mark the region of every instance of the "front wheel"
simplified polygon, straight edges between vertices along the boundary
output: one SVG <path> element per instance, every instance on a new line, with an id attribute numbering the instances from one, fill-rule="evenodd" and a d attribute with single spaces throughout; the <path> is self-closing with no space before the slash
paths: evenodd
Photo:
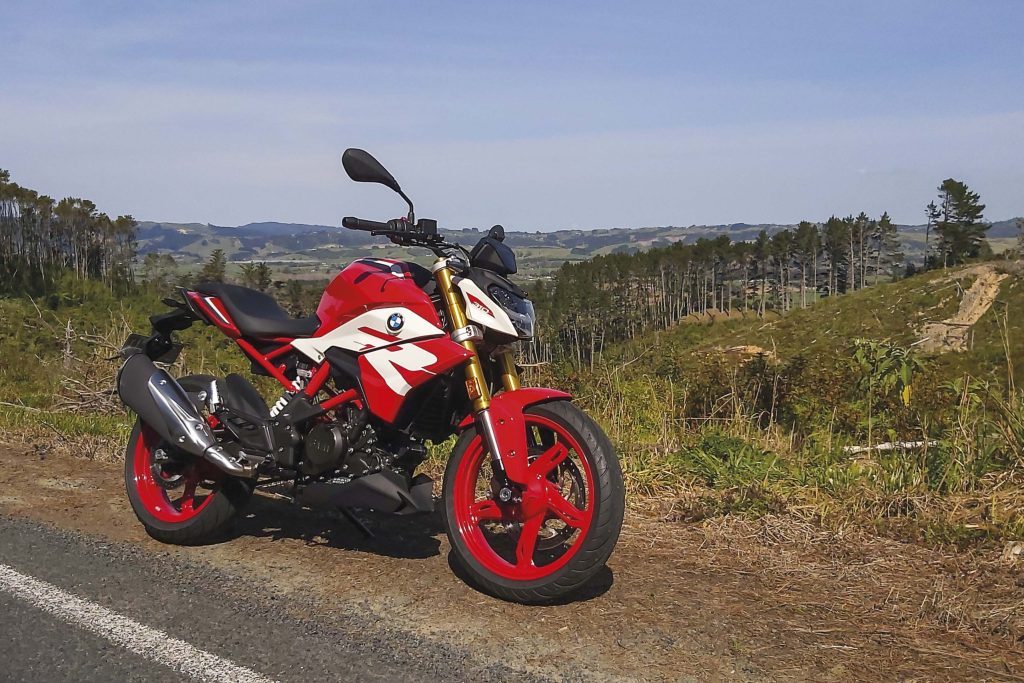
<path id="1" fill-rule="evenodd" d="M 499 598 L 524 603 L 552 602 L 579 589 L 604 566 L 617 541 L 624 515 L 624 486 L 619 462 L 610 441 L 597 424 L 574 405 L 564 400 L 528 407 L 524 413 L 528 439 L 530 472 L 540 478 L 540 485 L 529 491 L 503 486 L 492 470 L 491 460 L 480 437 L 474 429 L 466 430 L 457 442 L 447 466 L 444 481 L 444 522 L 455 556 L 476 586 Z"/>

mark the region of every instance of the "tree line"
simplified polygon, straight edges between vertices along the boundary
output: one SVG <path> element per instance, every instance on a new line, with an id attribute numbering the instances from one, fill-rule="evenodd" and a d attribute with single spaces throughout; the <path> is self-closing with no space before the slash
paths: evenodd
<path id="1" fill-rule="evenodd" d="M 802 221 L 795 227 L 770 234 L 763 229 L 753 241 L 734 242 L 726 235 L 629 254 L 602 255 L 584 262 L 563 264 L 551 282 L 539 281 L 530 289 L 540 315 L 540 334 L 526 350 L 528 362 L 569 360 L 578 365 L 594 364 L 607 344 L 627 340 L 672 326 L 689 317 L 710 318 L 783 313 L 795 307 L 805 308 L 821 297 L 840 295 L 915 271 L 917 266 L 907 263 L 898 231 L 887 212 L 874 219 L 863 212 L 841 218 L 834 215 L 822 223 Z M 924 268 L 947 267 L 984 254 L 986 229 L 980 197 L 961 182 L 949 178 L 939 186 L 938 202 L 929 203 Z"/>
<path id="2" fill-rule="evenodd" d="M 88 199 L 68 197 L 59 201 L 13 182 L 8 171 L 0 169 L 0 293 L 38 295 L 46 295 L 55 292 L 62 278 L 102 280 L 114 293 L 124 293 L 130 289 L 134 281 L 134 270 L 136 221 L 128 214 L 112 219 Z"/>
<path id="3" fill-rule="evenodd" d="M 841 295 L 900 275 L 915 266 L 906 264 L 900 237 L 887 212 L 874 219 L 863 212 L 818 223 L 807 221 L 772 234 L 762 230 L 753 241 L 734 242 L 726 235 L 629 254 L 610 254 L 562 267 L 551 281 L 539 281 L 530 288 L 540 319 L 539 336 L 525 350 L 529 361 L 570 360 L 582 366 L 599 358 L 606 345 L 670 327 L 690 316 L 764 315 L 810 305 L 819 297 Z M 0 293 L 36 295 L 54 294 L 63 278 L 101 281 L 114 293 L 126 293 L 138 284 L 160 291 L 179 285 L 228 280 L 226 255 L 218 248 L 196 274 L 181 273 L 171 254 L 147 253 L 136 273 L 136 221 L 126 214 L 112 219 L 87 199 L 68 197 L 58 201 L 12 182 L 9 172 L 0 169 Z M 926 206 L 924 268 L 948 267 L 986 254 L 984 208 L 979 195 L 962 182 L 948 178 L 939 185 L 937 199 Z M 315 309 L 319 287 L 305 287 L 298 281 L 274 282 L 272 270 L 264 263 L 243 264 L 236 278 L 241 285 L 275 293 L 293 314 L 307 314 Z"/>

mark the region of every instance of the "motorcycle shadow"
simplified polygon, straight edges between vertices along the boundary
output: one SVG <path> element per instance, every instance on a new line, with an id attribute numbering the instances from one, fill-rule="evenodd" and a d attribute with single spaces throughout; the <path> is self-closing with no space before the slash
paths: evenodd
<path id="1" fill-rule="evenodd" d="M 250 501 L 245 511 L 235 524 L 232 536 L 248 536 L 273 540 L 296 539 L 309 544 L 364 552 L 401 559 L 425 559 L 440 555 L 439 535 L 444 533 L 439 512 L 400 516 L 363 510 L 355 511 L 356 516 L 374 535 L 369 538 L 338 510 L 300 507 L 288 501 L 267 496 L 255 495 Z"/>
<path id="2" fill-rule="evenodd" d="M 256 494 L 251 500 L 243 515 L 236 521 L 230 537 L 247 536 L 274 540 L 297 539 L 307 544 L 375 554 L 398 559 L 426 559 L 440 555 L 441 537 L 445 532 L 439 511 L 405 516 L 361 510 L 354 513 L 375 536 L 369 538 L 338 510 L 302 507 L 283 499 Z M 590 601 L 607 593 L 614 584 L 614 572 L 605 565 L 593 578 L 577 591 L 547 604 L 554 606 Z M 481 592 L 450 550 L 446 559 L 451 571 L 473 589 Z"/>
<path id="3" fill-rule="evenodd" d="M 549 606 L 559 606 L 588 601 L 600 597 L 609 591 L 614 584 L 614 573 L 606 564 L 585 584 L 579 589 L 560 598 L 542 604 Z M 477 592 L 487 595 L 485 591 L 479 587 L 473 579 L 462 566 L 453 552 L 449 551 L 447 558 L 447 562 L 450 569 L 457 577 Z"/>

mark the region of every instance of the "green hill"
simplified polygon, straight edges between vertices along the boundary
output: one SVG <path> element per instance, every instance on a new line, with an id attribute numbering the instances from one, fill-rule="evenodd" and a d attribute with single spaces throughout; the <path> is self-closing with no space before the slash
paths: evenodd
<path id="1" fill-rule="evenodd" d="M 947 271 L 933 271 L 891 283 L 885 283 L 841 296 L 824 298 L 814 306 L 763 320 L 753 317 L 735 319 L 715 314 L 688 322 L 656 335 L 652 349 L 647 339 L 636 340 L 611 352 L 618 359 L 647 350 L 647 356 L 641 367 L 672 376 L 685 377 L 687 364 L 694 357 L 737 348 L 736 354 L 751 354 L 751 349 L 740 352 L 743 347 L 762 348 L 781 363 L 802 356 L 833 358 L 847 354 L 855 338 L 888 340 L 909 347 L 925 339 L 924 326 L 947 319 L 958 311 L 964 292 L 968 291 L 980 272 L 1005 273 L 997 295 L 971 330 L 969 348 L 963 352 L 927 354 L 947 378 L 964 371 L 986 379 L 1006 381 L 1002 323 L 1007 322 L 1013 366 L 1024 368 L 1024 317 L 1012 313 L 1024 310 L 1024 286 L 1020 262 L 998 262 Z"/>
<path id="2" fill-rule="evenodd" d="M 604 423 L 623 452 L 630 483 L 638 493 L 656 493 L 676 514 L 689 519 L 724 513 L 756 514 L 789 511 L 837 525 L 868 525 L 890 535 L 933 543 L 961 545 L 1019 536 L 1024 529 L 1019 479 L 1024 458 L 1024 399 L 1013 387 L 1012 368 L 1024 367 L 1024 276 L 1021 262 L 996 262 L 948 271 L 932 272 L 821 301 L 809 308 L 763 319 L 706 316 L 608 349 L 592 370 L 541 368 L 540 373 L 568 383 L 583 403 Z M 935 331 L 961 330 L 955 338 Z"/>

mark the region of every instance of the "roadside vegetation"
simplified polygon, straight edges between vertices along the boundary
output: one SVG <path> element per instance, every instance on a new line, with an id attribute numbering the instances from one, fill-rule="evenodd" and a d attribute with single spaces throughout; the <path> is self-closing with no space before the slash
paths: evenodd
<path id="1" fill-rule="evenodd" d="M 1024 531 L 1022 475 L 1024 452 L 1024 395 L 1016 385 L 1014 369 L 1024 365 L 1024 324 L 1012 312 L 1024 309 L 1024 284 L 1018 262 L 995 262 L 989 267 L 1013 272 L 975 328 L 971 347 L 964 351 L 919 352 L 919 330 L 928 321 L 949 318 L 962 302 L 957 292 L 970 288 L 970 278 L 957 279 L 954 273 L 932 272 L 836 299 L 768 321 L 744 319 L 706 324 L 685 323 L 644 341 L 618 345 L 592 370 L 559 363 L 534 369 L 539 381 L 560 382 L 574 392 L 608 429 L 623 454 L 630 485 L 664 514 L 690 521 L 726 514 L 788 513 L 836 527 L 854 524 L 905 540 L 960 547 L 1019 539 Z"/>
<path id="2" fill-rule="evenodd" d="M 529 382 L 570 389 L 603 425 L 621 451 L 634 506 L 674 519 L 692 521 L 727 516 L 788 515 L 836 529 L 852 526 L 916 543 L 964 548 L 1018 541 L 1024 534 L 1024 397 L 1016 376 L 1024 362 L 1024 278 L 1018 252 L 996 260 L 986 250 L 979 197 L 955 181 L 945 181 L 933 213 L 934 239 L 921 273 L 902 262 L 886 216 L 835 218 L 744 244 L 723 239 L 604 257 L 563 268 L 554 280 L 531 285 L 540 310 L 542 337 L 522 355 Z M 53 213 L 45 230 L 27 233 L 24 226 L 44 225 L 26 207 L 41 200 L 5 178 L 0 199 L 7 298 L 0 298 L 0 423 L 9 438 L 24 437 L 42 454 L 56 446 L 91 457 L 118 458 L 131 424 L 112 392 L 117 349 L 130 330 L 144 330 L 172 286 L 192 278 L 235 281 L 273 293 L 295 313 L 312 311 L 318 288 L 293 281 L 276 288 L 271 269 L 257 262 L 234 274 L 216 251 L 197 275 L 180 274 L 171 260 L 148 254 L 140 263 L 122 260 L 131 235 L 79 200 L 82 249 L 69 222 Z M 226 337 L 199 325 L 181 335 L 186 346 L 174 372 L 246 372 L 248 365 Z M 26 235 L 65 235 L 25 256 Z M 964 330 L 957 345 L 933 331 L 936 324 Z"/>

